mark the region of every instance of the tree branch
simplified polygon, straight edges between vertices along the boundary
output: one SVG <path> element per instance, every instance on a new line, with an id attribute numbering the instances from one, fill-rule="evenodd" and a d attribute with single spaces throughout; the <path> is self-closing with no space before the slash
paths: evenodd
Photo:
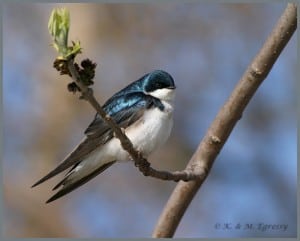
<path id="1" fill-rule="evenodd" d="M 272 32 L 259 52 L 247 69 L 232 93 L 228 100 L 219 112 L 207 132 L 188 164 L 187 169 L 197 167 L 199 173 L 203 173 L 200 179 L 186 183 L 179 182 L 170 197 L 158 221 L 153 233 L 152 237 L 156 238 L 171 237 L 173 236 L 181 219 L 194 196 L 208 175 L 215 159 L 222 148 L 234 127 L 237 122 L 242 116 L 244 110 L 257 89 L 268 74 L 281 52 L 288 42 L 296 29 L 297 21 L 297 6 L 293 3 L 289 3 Z"/>

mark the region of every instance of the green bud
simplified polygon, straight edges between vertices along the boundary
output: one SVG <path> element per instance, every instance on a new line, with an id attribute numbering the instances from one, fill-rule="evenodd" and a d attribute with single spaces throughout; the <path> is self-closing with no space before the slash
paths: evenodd
<path id="1" fill-rule="evenodd" d="M 65 59 L 69 57 L 71 55 L 75 55 L 81 52 L 81 49 L 79 41 L 74 44 L 70 47 L 68 47 L 68 36 L 70 25 L 70 16 L 69 12 L 66 8 L 62 8 L 60 9 L 54 9 L 51 14 L 49 19 L 48 26 L 49 32 L 53 38 L 53 45 L 60 55 L 59 58 Z"/>

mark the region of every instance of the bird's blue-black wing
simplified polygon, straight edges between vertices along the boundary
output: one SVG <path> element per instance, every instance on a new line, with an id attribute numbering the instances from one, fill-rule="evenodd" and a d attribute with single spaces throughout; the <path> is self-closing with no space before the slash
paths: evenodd
<path id="1" fill-rule="evenodd" d="M 70 167 L 77 164 L 83 160 L 86 156 L 98 147 L 104 144 L 108 141 L 113 137 L 113 132 L 110 128 L 97 114 L 92 122 L 85 131 L 86 137 L 59 165 L 45 176 L 37 182 L 31 187 L 33 187 L 40 184 L 45 181 Z M 114 120 L 121 128 L 125 128 L 132 124 L 139 119 L 140 119 L 146 109 L 151 108 L 155 104 L 153 98 L 146 95 L 141 92 L 133 92 L 126 95 L 115 95 L 104 104 L 104 109 Z"/>

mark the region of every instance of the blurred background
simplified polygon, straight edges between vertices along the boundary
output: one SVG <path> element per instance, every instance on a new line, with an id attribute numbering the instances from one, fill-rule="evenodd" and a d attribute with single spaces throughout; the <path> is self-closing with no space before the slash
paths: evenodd
<path id="1" fill-rule="evenodd" d="M 3 83 L 4 105 L 4 154 L 3 159 L 4 235 L 8 237 L 60 237 L 91 238 L 150 237 L 159 215 L 176 184 L 143 176 L 131 163 L 117 164 L 72 193 L 50 204 L 44 202 L 54 193 L 50 190 L 59 181 L 63 174 L 33 189 L 31 185 L 53 168 L 67 155 L 82 138 L 84 130 L 93 119 L 95 112 L 90 105 L 67 91 L 66 86 L 70 79 L 65 76 L 60 76 L 52 66 L 56 53 L 50 45 L 51 39 L 47 29 L 48 19 L 52 8 L 66 6 L 71 12 L 70 40 L 80 40 L 83 48 L 83 53 L 78 60 L 88 57 L 97 63 L 95 90 L 96 98 L 102 103 L 114 93 L 143 75 L 155 69 L 162 69 L 172 74 L 177 86 L 176 108 L 174 127 L 170 138 L 163 148 L 152 155 L 149 159 L 155 168 L 167 170 L 183 170 L 210 124 L 250 62 L 261 47 L 286 5 L 282 3 L 252 4 L 227 4 L 169 3 L 129 4 L 58 4 L 6 3 L 3 7 Z M 296 169 L 297 165 L 296 150 L 296 38 L 295 33 L 265 81 L 257 92 L 216 160 L 209 176 L 191 204 L 178 227 L 175 237 L 296 237 Z M 286 230 L 259 230 L 255 228 L 260 224 L 288 225 Z M 219 223 L 222 227 L 230 223 L 231 229 L 217 228 Z M 245 228 L 247 224 L 253 224 L 254 229 Z M 235 228 L 240 223 L 241 229 Z"/>

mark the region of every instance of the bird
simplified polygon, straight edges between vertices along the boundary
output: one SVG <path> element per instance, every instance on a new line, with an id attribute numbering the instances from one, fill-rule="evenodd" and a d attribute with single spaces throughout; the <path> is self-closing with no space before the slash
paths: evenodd
<path id="1" fill-rule="evenodd" d="M 112 118 L 125 133 L 132 143 L 134 148 L 147 158 L 151 153 L 163 145 L 169 137 L 173 126 L 173 117 L 175 94 L 176 87 L 172 76 L 164 70 L 154 70 L 138 79 L 116 93 L 105 102 L 102 109 Z M 63 178 L 52 190 L 59 190 L 45 202 L 49 203 L 71 192 L 92 179 L 117 162 L 122 162 L 130 160 L 130 155 L 122 147 L 119 140 L 105 121 L 96 113 L 95 117 L 84 132 L 84 137 L 71 153 L 66 156 L 55 168 L 31 186 L 34 187 L 40 184 L 62 172 L 69 169 Z"/>

